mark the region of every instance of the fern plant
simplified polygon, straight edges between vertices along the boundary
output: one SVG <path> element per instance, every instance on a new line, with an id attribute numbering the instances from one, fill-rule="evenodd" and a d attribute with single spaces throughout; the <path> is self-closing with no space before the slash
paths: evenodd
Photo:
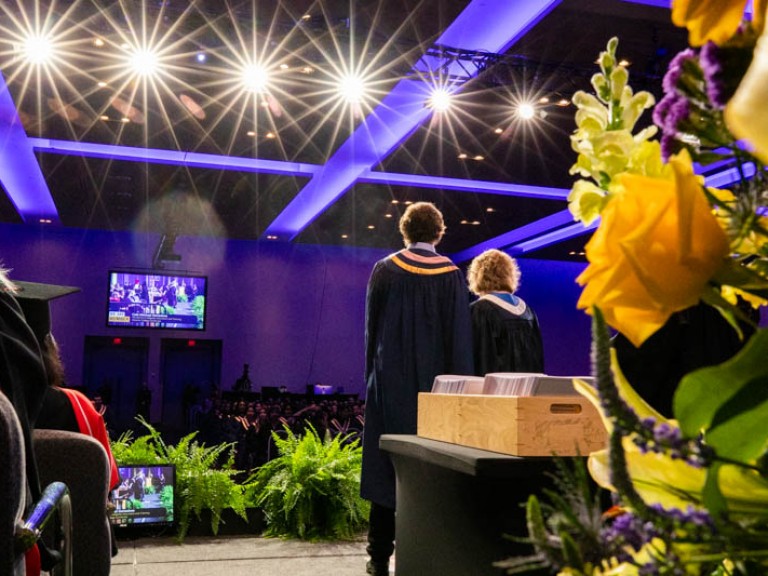
<path id="1" fill-rule="evenodd" d="M 307 540 L 334 539 L 353 539 L 366 525 L 370 504 L 359 496 L 362 450 L 358 439 L 352 440 L 350 435 L 332 437 L 328 431 L 322 441 L 315 429 L 309 426 L 303 436 L 297 436 L 285 426 L 286 437 L 282 438 L 273 431 L 272 436 L 279 453 L 278 457 L 263 465 L 253 477 L 256 503 L 263 508 L 267 526 L 264 536 L 291 537 Z"/>
<path id="2" fill-rule="evenodd" d="M 111 444 L 113 454 L 118 464 L 151 464 L 170 463 L 175 465 L 179 520 L 177 537 L 182 541 L 189 528 L 192 513 L 199 519 L 203 509 L 211 510 L 211 529 L 214 534 L 218 533 L 222 510 L 229 508 L 246 521 L 247 493 L 250 494 L 247 483 L 243 485 L 237 483 L 234 477 L 239 471 L 234 468 L 234 443 L 225 443 L 209 447 L 195 441 L 196 431 L 185 436 L 174 446 L 165 443 L 158 431 L 142 418 L 138 417 L 139 422 L 148 430 L 147 434 L 134 439 L 131 431 L 127 431 Z M 225 462 L 221 463 L 222 457 L 226 457 Z"/>

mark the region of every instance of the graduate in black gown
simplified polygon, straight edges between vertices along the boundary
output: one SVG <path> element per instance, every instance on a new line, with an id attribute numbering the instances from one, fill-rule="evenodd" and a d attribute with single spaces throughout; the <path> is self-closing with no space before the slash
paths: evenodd
<path id="1" fill-rule="evenodd" d="M 419 392 L 430 391 L 435 377 L 441 374 L 473 374 L 469 297 L 463 274 L 451 260 L 436 253 L 435 248 L 445 231 L 442 215 L 433 204 L 420 202 L 409 206 L 400 220 L 400 229 L 406 248 L 375 263 L 368 285 L 366 307 L 366 380 L 367 384 L 361 488 L 362 497 L 372 502 L 368 540 L 368 573 L 376 576 L 387 575 L 389 559 L 394 549 L 395 473 L 388 455 L 378 449 L 381 434 L 415 434 L 417 423 L 417 397 Z"/>
<path id="2" fill-rule="evenodd" d="M 544 372 L 544 362 L 542 338 L 537 317 L 533 309 L 515 293 L 518 289 L 521 274 L 516 261 L 504 252 L 494 249 L 483 252 L 473 260 L 468 270 L 469 289 L 480 298 L 471 304 L 475 369 L 477 375 L 483 376 L 488 373 L 499 372 Z"/>

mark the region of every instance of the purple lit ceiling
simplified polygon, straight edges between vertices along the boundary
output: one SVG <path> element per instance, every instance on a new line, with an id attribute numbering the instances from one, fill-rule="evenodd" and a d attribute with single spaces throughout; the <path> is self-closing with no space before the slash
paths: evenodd
<path id="1" fill-rule="evenodd" d="M 510 0 L 220 1 L 216 0 L 151 2 L 13 0 L 0 7 L 0 182 L 6 195 L 0 199 L 0 221 L 37 225 L 200 234 L 242 239 L 398 248 L 397 219 L 408 201 L 429 200 L 440 205 L 449 228 L 442 249 L 464 261 L 488 247 L 500 247 L 522 257 L 578 259 L 591 230 L 571 221 L 565 199 L 573 179 L 567 172 L 575 158 L 568 137 L 573 128 L 573 106 L 558 106 L 578 89 L 588 89 L 596 56 L 611 36 L 620 36 L 619 54 L 629 59 L 632 86 L 658 93 L 665 65 L 685 43 L 685 33 L 670 26 L 668 8 L 618 0 Z M 42 28 L 58 40 L 61 55 L 54 66 L 33 68 L 22 63 L 19 52 L 25 26 L 34 26 L 36 3 Z M 352 70 L 365 74 L 371 91 L 357 104 L 344 104 L 336 97 L 336 77 Z M 270 67 L 274 81 L 264 92 L 243 91 L 237 81 L 239 70 L 255 59 Z M 152 78 L 132 75 L 125 61 L 134 50 L 150 45 L 159 49 L 160 74 Z M 454 95 L 450 112 L 437 112 L 426 103 L 434 84 Z M 516 119 L 513 105 L 525 96 L 538 106 L 533 122 Z"/>

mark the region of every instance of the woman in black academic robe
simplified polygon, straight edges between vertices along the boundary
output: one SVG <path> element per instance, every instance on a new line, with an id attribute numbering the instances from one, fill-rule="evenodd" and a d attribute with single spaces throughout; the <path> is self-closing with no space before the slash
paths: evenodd
<path id="1" fill-rule="evenodd" d="M 474 259 L 469 268 L 468 273 L 470 290 L 480 297 L 471 306 L 475 374 L 482 376 L 494 372 L 529 372 L 542 373 L 544 369 L 543 346 L 538 320 L 533 309 L 515 293 L 519 285 L 520 271 L 514 259 L 499 250 L 488 250 Z"/>

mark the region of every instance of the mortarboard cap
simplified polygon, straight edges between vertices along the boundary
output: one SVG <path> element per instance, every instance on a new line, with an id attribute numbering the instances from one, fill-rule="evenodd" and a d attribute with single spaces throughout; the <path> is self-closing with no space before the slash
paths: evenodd
<path id="1" fill-rule="evenodd" d="M 42 342 L 45 337 L 51 330 L 51 318 L 49 301 L 81 290 L 77 287 L 56 285 L 22 281 L 12 281 L 17 288 L 15 296 L 21 307 L 28 324 L 32 329 L 39 342 Z"/>

